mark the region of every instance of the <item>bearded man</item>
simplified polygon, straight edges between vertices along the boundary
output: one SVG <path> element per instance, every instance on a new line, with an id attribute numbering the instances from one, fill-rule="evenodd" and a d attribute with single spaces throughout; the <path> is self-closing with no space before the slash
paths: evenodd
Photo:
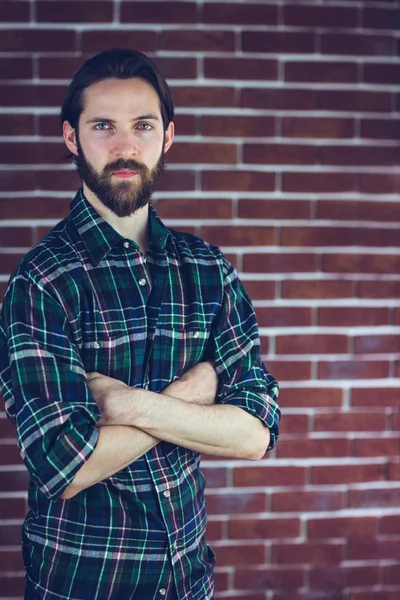
<path id="1" fill-rule="evenodd" d="M 1 322 L 0 376 L 8 416 L 16 425 L 19 448 L 30 475 L 28 513 L 23 526 L 23 553 L 26 570 L 26 600 L 210 600 L 213 596 L 214 554 L 205 541 L 206 513 L 200 454 L 256 460 L 276 443 L 280 413 L 276 402 L 278 385 L 260 360 L 258 329 L 252 305 L 234 269 L 219 250 L 194 236 L 169 230 L 148 203 L 164 166 L 164 157 L 174 140 L 173 106 L 169 86 L 146 56 L 134 50 L 112 49 L 90 58 L 71 80 L 61 112 L 65 143 L 84 183 L 72 202 L 70 214 L 24 257 L 13 274 L 5 296 Z"/>

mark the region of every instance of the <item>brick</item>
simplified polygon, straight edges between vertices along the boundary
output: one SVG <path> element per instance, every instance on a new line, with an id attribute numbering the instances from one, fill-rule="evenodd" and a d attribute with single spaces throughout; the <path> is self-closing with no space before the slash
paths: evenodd
<path id="1" fill-rule="evenodd" d="M 265 548 L 264 544 L 251 544 L 245 546 L 245 552 L 242 544 L 238 544 L 237 546 L 219 544 L 218 546 L 212 546 L 216 555 L 218 564 L 220 566 L 234 566 L 259 564 L 265 562 Z"/>
<path id="2" fill-rule="evenodd" d="M 306 335 L 279 335 L 276 340 L 277 354 L 332 354 L 348 353 L 348 338 L 344 335 L 329 335 L 325 334 L 315 335 Z"/>
<path id="3" fill-rule="evenodd" d="M 186 192 L 195 189 L 195 176 L 194 171 L 186 170 L 185 171 L 179 170 L 174 170 L 167 169 L 161 176 L 157 189 L 159 191 L 184 191 Z"/>
<path id="4" fill-rule="evenodd" d="M 13 438 L 12 443 L 2 444 L 1 448 L 0 459 L 0 465 L 11 465 L 22 466 L 23 464 L 18 447 L 17 446 Z"/>
<path id="5" fill-rule="evenodd" d="M 400 460 L 398 459 L 391 459 L 393 460 L 389 461 L 388 468 L 388 474 L 387 472 L 388 477 L 387 477 L 389 481 L 400 481 Z"/>
<path id="6" fill-rule="evenodd" d="M 357 186 L 358 180 L 356 175 L 352 173 L 341 173 L 339 178 L 338 173 L 320 172 L 284 172 L 282 175 L 282 191 L 287 192 L 318 193 L 330 193 L 353 192 L 357 191 Z"/>
<path id="7" fill-rule="evenodd" d="M 162 24 L 193 23 L 197 23 L 197 6 L 195 2 L 179 2 L 169 1 L 167 5 L 163 2 L 150 2 L 139 1 L 131 2 L 125 1 L 121 2 L 120 13 L 120 19 L 122 23 L 126 22 L 133 23 L 158 23 Z"/>
<path id="8" fill-rule="evenodd" d="M 197 60 L 193 57 L 189 58 L 183 57 L 163 57 L 152 56 L 151 58 L 159 70 L 166 79 L 196 79 L 197 75 Z"/>
<path id="9" fill-rule="evenodd" d="M 354 351 L 356 354 L 373 353 L 397 353 L 400 349 L 400 341 L 398 335 L 369 335 L 365 336 L 356 336 L 354 339 Z"/>
<path id="10" fill-rule="evenodd" d="M 269 352 L 270 346 L 270 342 L 268 337 L 263 335 L 260 335 L 260 349 L 261 355 L 267 355 Z"/>
<path id="11" fill-rule="evenodd" d="M 9 438 L 15 439 L 16 437 L 16 429 L 14 424 L 6 418 L 5 413 L 0 413 L 0 439 Z"/>
<path id="12" fill-rule="evenodd" d="M 216 199 L 206 198 L 197 199 L 185 198 L 159 198 L 156 203 L 157 211 L 162 219 L 192 219 L 195 213 L 197 219 L 209 219 L 211 214 L 214 219 L 231 219 L 233 215 L 232 208 L 232 201 L 228 199 L 214 198 Z"/>
<path id="13" fill-rule="evenodd" d="M 33 115 L 15 114 L 5 114 L 0 116 L 0 128 L 2 132 L 2 135 L 34 135 L 34 122 Z"/>
<path id="14" fill-rule="evenodd" d="M 0 90 L 3 106 L 12 107 L 54 107 L 59 108 L 63 100 L 63 96 L 65 92 L 64 86 L 50 85 L 40 85 L 34 84 L 24 85 L 0 85 Z"/>
<path id="15" fill-rule="evenodd" d="M 271 137 L 275 135 L 275 131 L 276 121 L 274 117 L 264 116 L 257 117 L 249 116 L 221 116 L 205 115 L 201 117 L 201 131 L 204 136 L 213 136 L 252 137 Z"/>
<path id="16" fill-rule="evenodd" d="M 311 379 L 311 361 L 293 360 L 288 361 L 286 360 L 268 360 L 268 369 L 273 373 L 277 380 L 281 382 L 286 381 L 290 381 L 307 380 Z"/>
<path id="17" fill-rule="evenodd" d="M 343 393 L 341 389 L 329 388 L 288 388 L 284 390 L 285 402 L 285 407 L 292 407 L 296 408 L 307 407 L 338 407 L 342 406 L 343 398 Z"/>
<path id="18" fill-rule="evenodd" d="M 254 191 L 270 191 L 274 190 L 275 184 L 275 174 L 268 172 L 244 170 L 225 171 L 221 170 L 217 171 L 210 171 L 204 170 L 202 173 L 202 189 L 205 191 L 230 191 L 245 192 Z"/>
<path id="19" fill-rule="evenodd" d="M 351 391 L 351 406 L 355 407 L 372 406 L 370 407 L 376 406 L 377 400 L 377 390 L 369 388 L 353 388 Z M 398 387 L 380 387 L 379 392 L 379 406 L 389 406 L 398 407 L 400 403 L 398 392 Z"/>
<path id="20" fill-rule="evenodd" d="M 336 542 L 302 542 L 301 544 L 275 543 L 272 548 L 272 563 L 287 564 L 294 564 L 299 563 L 310 564 L 320 564 L 339 563 L 344 557 L 344 544 Z"/>
<path id="21" fill-rule="evenodd" d="M 276 237 L 275 229 L 271 227 L 257 227 L 251 226 L 247 227 L 243 226 L 239 227 L 229 226 L 205 226 L 201 228 L 201 237 L 211 243 L 223 246 L 250 246 L 275 245 L 276 241 Z"/>
<path id="22" fill-rule="evenodd" d="M 275 164 L 306 165 L 317 163 L 317 150 L 314 146 L 306 145 L 292 145 L 281 143 L 266 143 L 262 144 L 252 143 L 245 143 L 243 146 L 243 162 L 257 164 Z"/>
<path id="23" fill-rule="evenodd" d="M 262 24 L 267 25 L 277 25 L 277 7 L 273 5 L 266 5 L 247 2 L 244 4 L 239 4 L 235 2 L 229 3 L 223 3 L 204 3 L 203 8 L 203 22 L 213 24 L 236 24 L 241 26 L 246 25 L 258 25 Z"/>
<path id="24" fill-rule="evenodd" d="M 233 493 L 215 494 L 207 492 L 206 494 L 207 508 L 209 514 L 246 514 L 262 512 L 266 509 L 266 497 L 264 493 Z"/>
<path id="25" fill-rule="evenodd" d="M 344 360 L 342 361 L 337 361 L 327 362 L 321 361 L 318 366 L 318 379 L 359 379 L 382 378 L 387 378 L 389 375 L 389 361 L 370 361 Z"/>
<path id="26" fill-rule="evenodd" d="M 331 518 L 311 519 L 307 521 L 307 530 L 308 538 L 330 538 L 368 536 L 378 535 L 378 517 L 340 517 L 338 518 Z"/>
<path id="27" fill-rule="evenodd" d="M 304 433 L 304 434 L 309 432 L 309 419 L 308 415 L 294 414 L 288 414 L 285 411 L 285 418 L 281 425 L 281 433 L 285 435 L 290 434 L 297 434 Z"/>
<path id="28" fill-rule="evenodd" d="M 219 592 L 228 590 L 229 586 L 229 572 L 225 572 L 219 571 L 217 566 L 216 570 L 215 568 L 214 576 L 215 590 Z"/>
<path id="29" fill-rule="evenodd" d="M 294 485 L 299 486 L 306 484 L 306 467 L 298 467 L 282 466 L 276 467 L 265 465 L 252 467 L 236 467 L 233 471 L 233 484 L 238 487 L 265 486 L 271 487 L 276 486 Z"/>
<path id="30" fill-rule="evenodd" d="M 344 306 L 342 307 L 322 307 L 318 308 L 317 317 L 318 325 L 323 326 L 358 326 L 389 325 L 389 307 L 358 307 Z"/>
<path id="31" fill-rule="evenodd" d="M 3 573 L 12 572 L 23 572 L 25 567 L 23 561 L 22 557 L 22 553 L 18 550 L 13 551 L 9 549 L 5 551 L 0 551 L 1 569 Z"/>
<path id="32" fill-rule="evenodd" d="M 25 500 L 22 498 L 0 498 L 0 519 L 23 519 L 25 516 L 27 511 L 26 510 Z"/>
<path id="33" fill-rule="evenodd" d="M 30 2 L 22 1 L 17 3 L 15 0 L 2 0 L 0 3 L 0 22 L 4 24 L 8 22 L 12 23 L 19 22 L 26 22 L 30 21 Z"/>
<path id="34" fill-rule="evenodd" d="M 375 275 L 380 274 L 393 273 L 397 274 L 400 269 L 400 256 L 396 255 L 382 254 L 375 255 L 371 254 L 357 254 L 350 253 L 346 254 L 328 254 L 322 256 L 322 272 L 353 273 L 370 273 Z"/>
<path id="35" fill-rule="evenodd" d="M 0 577 L 0 588 L 3 595 L 10 597 L 23 597 L 25 590 L 25 576 L 21 576 L 15 575 L 11 577 L 10 576 Z"/>
<path id="36" fill-rule="evenodd" d="M 281 199 L 277 200 L 273 199 L 239 199 L 238 214 L 240 218 L 284 219 L 309 219 L 311 216 L 311 202 L 306 200 L 301 200 Z"/>
<path id="37" fill-rule="evenodd" d="M 0 531 L 0 545 L 19 545 L 21 538 L 21 525 L 16 525 L 2 524 Z"/>
<path id="38" fill-rule="evenodd" d="M 272 497 L 272 510 L 275 512 L 306 512 L 323 511 L 340 510 L 343 506 L 343 496 L 342 492 L 334 491 L 325 492 L 321 491 L 306 492 L 296 489 L 296 493 L 290 492 L 275 492 Z"/>
<path id="39" fill-rule="evenodd" d="M 312 593 L 313 600 L 343 600 L 343 596 L 341 592 L 337 592 L 330 590 L 314 590 L 310 593 Z M 290 593 L 292 594 L 288 597 L 285 592 L 276 592 L 274 595 L 274 600 L 310 600 L 309 591 L 303 591 L 305 592 Z"/>
<path id="40" fill-rule="evenodd" d="M 235 106 L 235 91 L 233 87 L 201 86 L 184 86 L 176 87 L 173 87 L 173 94 L 174 102 L 176 107 L 219 107 L 226 108 Z"/>
<path id="41" fill-rule="evenodd" d="M 363 439 L 361 438 L 357 438 L 353 440 L 353 455 L 356 457 L 366 457 L 383 456 L 388 457 L 392 456 L 394 458 L 400 456 L 400 440 L 397 431 L 394 437 L 379 437 L 375 434 L 374 439 L 368 438 Z"/>
<path id="42" fill-rule="evenodd" d="M 42 1 L 38 0 L 36 3 L 36 21 L 48 23 L 76 23 L 74 22 L 94 23 L 111 22 L 113 18 L 113 3 L 104 0 L 100 1 L 81 2 L 73 0 L 69 0 L 68 4 L 55 1 Z"/>
<path id="43" fill-rule="evenodd" d="M 35 173 L 36 179 L 32 189 L 55 191 L 68 191 L 75 192 L 81 185 L 81 180 L 75 170 L 57 170 L 53 168 L 50 170 L 43 170 L 45 171 L 36 170 Z M 167 172 L 162 176 L 162 180 L 164 180 L 164 176 Z M 172 172 L 169 170 L 168 175 Z M 184 176 L 187 176 L 186 172 Z"/>
<path id="44" fill-rule="evenodd" d="M 285 458 L 301 458 L 320 457 L 327 458 L 346 457 L 350 455 L 350 443 L 348 439 L 344 438 L 326 438 L 306 439 L 302 436 L 297 436 L 299 439 L 286 439 L 284 444 L 278 444 L 277 449 L 277 454 L 280 459 Z M 294 498 L 297 499 L 297 492 Z"/>
<path id="45" fill-rule="evenodd" d="M 208 521 L 206 530 L 207 540 L 220 540 L 224 537 L 223 536 L 224 523 L 220 521 Z"/>
<path id="46" fill-rule="evenodd" d="M 385 535 L 400 535 L 400 515 L 385 515 L 380 518 L 379 533 Z"/>
<path id="47" fill-rule="evenodd" d="M 76 35 L 74 31 L 49 29 L 42 30 L 37 27 L 33 29 L 18 30 L 13 28 L 9 30 L 3 30 L 0 42 L 0 52 L 59 52 L 74 51 L 76 46 Z"/>
<path id="48" fill-rule="evenodd" d="M 334 90 L 322 90 L 318 91 L 318 105 L 320 110 L 346 111 L 359 112 L 391 112 L 392 96 L 391 92 L 381 92 L 366 90 Z"/>
<path id="49" fill-rule="evenodd" d="M 393 85 L 397 85 L 400 78 L 400 64 L 391 64 L 371 63 L 369 64 L 364 64 L 363 75 L 363 80 L 367 83 L 371 83 Z"/>
<path id="50" fill-rule="evenodd" d="M 316 255 L 307 253 L 289 254 L 284 253 L 280 254 L 264 254 L 259 253 L 255 254 L 244 254 L 243 267 L 244 272 L 262 273 L 303 272 L 311 272 L 316 271 L 317 267 L 316 259 Z"/>
<path id="51" fill-rule="evenodd" d="M 367 412 L 353 411 L 341 414 L 335 413 L 315 414 L 315 431 L 319 432 L 328 431 L 346 432 L 363 431 L 386 431 L 386 413 L 377 411 L 373 413 Z"/>
<path id="52" fill-rule="evenodd" d="M 62 132 L 62 126 L 60 120 L 59 115 L 37 115 L 38 125 L 38 133 L 43 136 L 60 136 Z"/>
<path id="53" fill-rule="evenodd" d="M 394 119 L 360 119 L 360 138 L 397 140 L 400 136 L 400 120 Z"/>
<path id="54" fill-rule="evenodd" d="M 362 193 L 375 194 L 373 193 L 384 194 L 394 194 L 400 192 L 400 178 L 398 174 L 394 173 L 378 174 L 380 173 L 360 173 L 359 178 L 359 191 Z"/>
<path id="55" fill-rule="evenodd" d="M 398 590 L 390 591 L 385 591 L 380 588 L 379 591 L 374 591 L 370 592 L 366 591 L 360 592 L 351 592 L 348 600 L 398 600 Z"/>
<path id="56" fill-rule="evenodd" d="M 358 22 L 357 15 L 357 11 L 355 7 L 350 7 L 338 6 L 340 7 L 323 6 L 299 5 L 294 3 L 284 6 L 283 19 L 284 25 L 293 26 L 303 26 L 309 28 L 329 27 L 330 28 L 338 27 L 342 29 L 344 27 L 349 28 L 356 27 Z"/>
<path id="57" fill-rule="evenodd" d="M 371 280 L 363 280 L 358 282 L 358 293 L 359 297 L 364 298 L 383 298 L 387 299 L 392 298 L 400 298 L 400 281 L 389 281 L 379 280 L 379 282 Z"/>
<path id="58" fill-rule="evenodd" d="M 367 537 L 350 539 L 349 550 L 349 560 L 381 560 L 390 559 L 397 560 L 400 553 L 400 540 L 380 540 L 379 538 L 366 536 Z"/>
<path id="59" fill-rule="evenodd" d="M 11 273 L 16 267 L 18 263 L 23 257 L 25 253 L 23 252 L 21 253 L 14 253 L 0 254 L 0 274 L 6 275 L 10 275 Z"/>
<path id="60" fill-rule="evenodd" d="M 35 162 L 36 163 L 57 163 L 64 162 L 63 157 L 66 152 L 64 144 L 60 143 L 41 143 L 35 142 L 22 144 L 19 142 L 0 143 L 0 158 L 1 162 L 9 164 L 23 164 Z"/>
<path id="61" fill-rule="evenodd" d="M 206 78 L 217 79 L 252 80 L 277 80 L 278 76 L 278 62 L 275 60 L 255 60 L 251 58 L 206 58 L 204 60 L 204 75 Z"/>
<path id="62" fill-rule="evenodd" d="M 286 88 L 243 88 L 241 95 L 241 104 L 242 108 L 249 108 L 267 110 L 316 110 L 317 108 L 315 91 L 311 90 L 292 89 Z"/>
<path id="63" fill-rule="evenodd" d="M 308 246 L 351 246 L 355 244 L 355 229 L 352 227 L 331 227 L 327 226 L 321 227 L 298 227 L 282 227 L 281 232 L 281 244 L 284 246 L 310 247 Z"/>
<path id="64" fill-rule="evenodd" d="M 224 487 L 228 485 L 228 469 L 225 467 L 206 467 L 202 465 L 202 471 L 206 479 L 206 484 L 208 488 L 213 487 Z"/>
<path id="65" fill-rule="evenodd" d="M 245 52 L 259 52 L 278 54 L 300 54 L 313 53 L 315 50 L 315 37 L 313 33 L 305 32 L 292 32 L 289 36 L 286 32 L 280 31 L 243 31 L 241 39 L 241 49 Z"/>
<path id="66" fill-rule="evenodd" d="M 257 590 L 258 589 L 293 589 L 305 586 L 305 574 L 303 569 L 275 568 L 268 565 L 264 565 L 259 568 L 237 569 L 235 573 L 235 589 Z"/>
<path id="67" fill-rule="evenodd" d="M 332 298 L 346 298 L 353 297 L 355 293 L 355 285 L 353 281 L 349 280 L 331 280 L 320 279 L 316 280 L 286 280 L 282 282 L 282 298 L 299 299 L 315 299 L 319 298 L 323 299 Z"/>
<path id="68" fill-rule="evenodd" d="M 380 8 L 364 7 L 362 23 L 364 28 L 369 29 L 388 29 L 394 31 L 400 29 L 400 16 L 398 8 L 389 8 L 391 7 Z"/>
<path id="69" fill-rule="evenodd" d="M 281 519 L 274 517 L 272 518 L 231 518 L 229 524 L 229 538 L 234 539 L 270 539 L 275 538 L 277 539 L 297 537 L 301 535 L 301 526 L 300 519 L 296 518 L 289 518 Z M 252 585 L 249 589 L 254 589 Z"/>
<path id="70" fill-rule="evenodd" d="M 373 146 L 354 146 L 342 146 L 322 147 L 322 163 L 328 165 L 342 165 L 346 166 L 350 165 L 365 166 L 392 166 L 398 163 L 397 149 L 393 147 Z"/>
<path id="71" fill-rule="evenodd" d="M 166 30 L 161 33 L 159 39 L 159 50 L 187 51 L 192 52 L 233 52 L 235 48 L 235 39 L 233 31 L 221 30 L 192 30 Z"/>
<path id="72" fill-rule="evenodd" d="M 179 135 L 195 135 L 197 132 L 197 120 L 195 115 L 185 114 L 178 114 L 174 116 L 175 130 Z"/>
<path id="73" fill-rule="evenodd" d="M 306 117 L 282 117 L 282 137 L 313 139 L 311 138 L 328 138 L 332 139 L 349 138 L 353 138 L 354 132 L 354 119 L 348 118 Z"/>
<path id="74" fill-rule="evenodd" d="M 276 289 L 276 282 L 272 281 L 258 281 L 256 280 L 252 281 L 246 280 L 242 282 L 250 297 L 254 300 L 259 300 L 270 299 L 275 298 Z"/>
<path id="75" fill-rule="evenodd" d="M 370 565 L 366 566 L 346 565 L 339 565 L 341 566 L 312 567 L 310 574 L 310 582 L 312 588 L 319 588 L 340 589 L 362 585 L 363 586 L 372 586 L 380 583 L 380 574 L 378 566 Z"/>
<path id="76" fill-rule="evenodd" d="M 277 306 L 275 307 L 257 307 L 256 310 L 257 319 L 260 327 L 291 327 L 312 326 L 312 312 L 310 307 L 281 307 Z M 0 237 L 0 245 L 1 243 L 1 235 Z"/>
<path id="77" fill-rule="evenodd" d="M 236 164 L 237 160 L 237 147 L 235 144 L 213 143 L 179 142 L 172 146 L 168 153 L 168 161 L 171 163 L 189 163 Z"/>
<path id="78" fill-rule="evenodd" d="M 0 173 L 0 191 L 30 191 L 35 188 L 35 173 L 32 171 L 26 171 L 26 170 L 22 172 L 17 170 L 5 170 Z"/>
<path id="79" fill-rule="evenodd" d="M 314 485 L 326 485 L 363 483 L 369 481 L 379 481 L 384 479 L 383 464 L 370 463 L 372 464 L 340 464 L 325 466 L 313 466 L 311 470 L 311 483 Z"/>
<path id="80" fill-rule="evenodd" d="M 33 74 L 33 69 L 32 60 L 29 58 L 8 58 L 0 58 L 0 79 L 27 79 L 32 78 Z"/>
<path id="81" fill-rule="evenodd" d="M 356 83 L 358 80 L 358 67 L 356 63 L 344 62 L 321 61 L 319 58 L 318 61 L 310 61 L 302 62 L 296 61 L 290 62 L 286 62 L 284 66 L 284 80 L 288 82 L 302 82 L 307 83 L 311 82 L 322 83 Z M 312 10 L 314 11 L 317 7 L 313 5 Z"/>
<path id="82" fill-rule="evenodd" d="M 151 30 L 142 31 L 138 30 L 131 31 L 127 30 L 117 30 L 109 28 L 104 30 L 83 31 L 81 45 L 83 53 L 93 53 L 102 51 L 104 48 L 123 47 L 139 48 L 143 52 L 151 52 L 157 50 L 157 35 L 155 31 Z"/>
<path id="83" fill-rule="evenodd" d="M 359 246 L 372 247 L 397 247 L 400 243 L 400 230 L 397 228 L 386 229 L 370 228 L 361 228 L 357 230 L 358 244 Z"/>
<path id="84" fill-rule="evenodd" d="M 391 56 L 393 53 L 393 40 L 388 36 L 383 36 L 367 34 L 357 34 L 353 32 L 348 34 L 326 33 L 321 34 L 321 50 L 322 54 L 365 56 Z"/>
<path id="85" fill-rule="evenodd" d="M 400 221 L 400 204 L 397 202 L 373 201 L 359 201 L 337 200 L 321 200 L 317 202 L 317 218 L 322 219 L 342 220 L 373 221 L 385 221 L 392 222 L 397 220 Z"/>
<path id="86" fill-rule="evenodd" d="M 400 564 L 396 564 L 394 565 L 390 565 L 383 567 L 384 575 L 384 583 L 387 584 L 392 585 L 399 584 L 400 582 Z"/>

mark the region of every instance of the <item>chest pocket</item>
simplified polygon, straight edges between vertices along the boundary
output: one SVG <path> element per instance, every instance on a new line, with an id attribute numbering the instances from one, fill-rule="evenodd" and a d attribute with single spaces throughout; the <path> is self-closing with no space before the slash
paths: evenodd
<path id="1" fill-rule="evenodd" d="M 209 335 L 209 330 L 196 328 L 185 329 L 175 328 L 157 328 L 155 334 L 152 352 L 152 358 L 153 376 L 168 382 L 172 381 L 199 362 L 205 359 L 206 352 Z"/>
<path id="2" fill-rule="evenodd" d="M 114 332 L 111 334 L 105 331 L 92 333 L 84 339 L 81 351 L 81 356 L 86 372 L 91 372 L 96 371 L 102 374 L 127 382 L 130 377 L 133 366 L 132 361 L 132 349 L 139 341 L 126 332 Z M 143 354 L 144 341 L 138 346 L 140 346 Z M 138 348 L 138 356 L 140 353 L 140 348 Z"/>

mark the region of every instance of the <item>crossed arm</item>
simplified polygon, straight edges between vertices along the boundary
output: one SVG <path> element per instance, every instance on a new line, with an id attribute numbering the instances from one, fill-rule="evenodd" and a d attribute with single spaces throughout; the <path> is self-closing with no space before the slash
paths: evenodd
<path id="1" fill-rule="evenodd" d="M 88 382 L 102 415 L 99 425 L 99 438 L 94 452 L 78 472 L 73 481 L 63 494 L 62 499 L 70 499 L 79 492 L 112 475 L 137 459 L 153 447 L 161 440 L 173 443 L 196 451 L 219 456 L 257 460 L 263 456 L 269 443 L 270 432 L 260 420 L 238 407 L 214 404 L 217 388 L 217 376 L 211 363 L 205 362 L 197 365 L 159 394 L 145 390 L 132 388 L 117 380 L 96 373 L 88 374 Z"/>

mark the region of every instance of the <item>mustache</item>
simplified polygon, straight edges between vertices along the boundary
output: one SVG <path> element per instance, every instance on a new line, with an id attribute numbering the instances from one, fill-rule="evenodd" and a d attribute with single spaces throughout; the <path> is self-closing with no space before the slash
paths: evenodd
<path id="1" fill-rule="evenodd" d="M 102 173 L 103 176 L 107 176 L 117 171 L 121 170 L 126 169 L 137 172 L 137 173 L 142 175 L 148 173 L 148 168 L 144 165 L 139 163 L 132 159 L 119 159 L 105 166 Z"/>

